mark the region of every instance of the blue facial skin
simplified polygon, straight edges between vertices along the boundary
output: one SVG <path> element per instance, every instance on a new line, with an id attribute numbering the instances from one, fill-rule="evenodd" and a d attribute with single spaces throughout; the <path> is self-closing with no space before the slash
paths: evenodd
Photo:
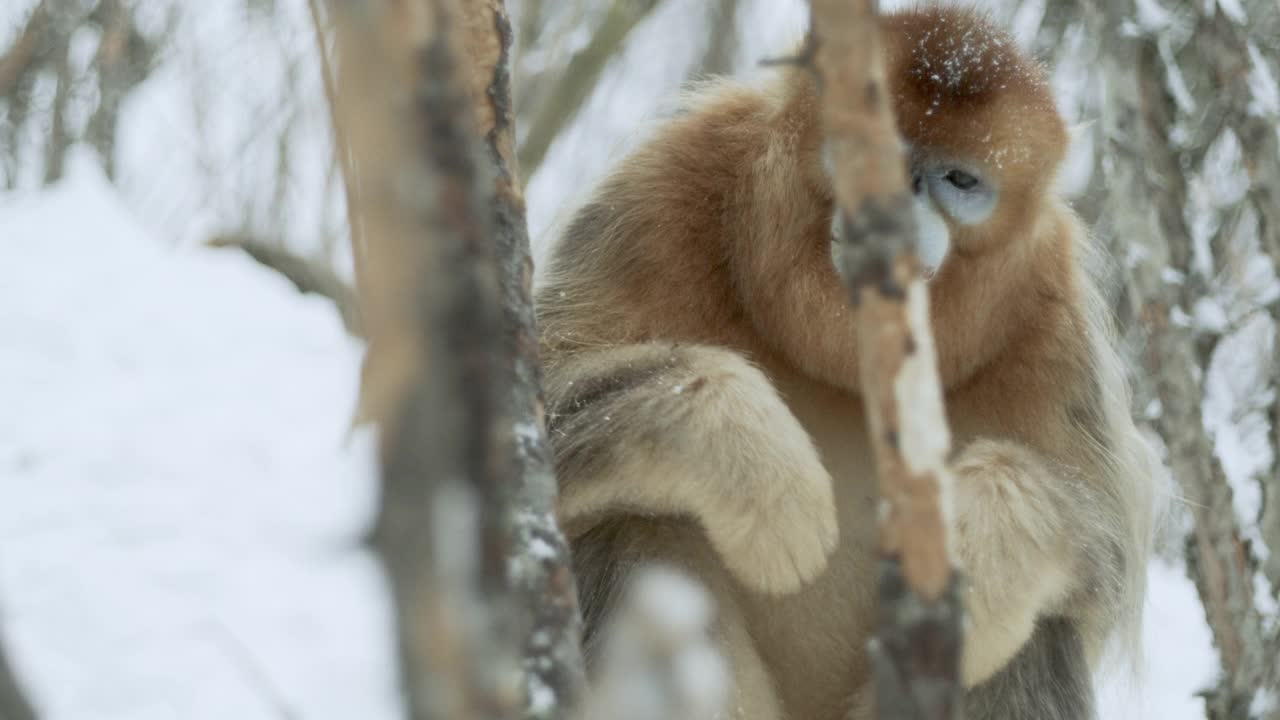
<path id="1" fill-rule="evenodd" d="M 912 178 L 913 207 L 918 233 L 917 253 L 922 264 L 926 277 L 932 277 L 942 265 L 950 251 L 951 239 L 947 219 L 957 224 L 966 226 L 980 224 L 988 219 L 994 210 L 998 199 L 998 190 L 976 169 L 955 161 L 920 158 L 908 148 Z M 833 216 L 831 225 L 833 261 L 838 261 L 839 243 L 841 229 L 838 212 Z M 825 146 L 822 153 L 822 162 L 829 175 L 834 171 L 832 155 Z"/>

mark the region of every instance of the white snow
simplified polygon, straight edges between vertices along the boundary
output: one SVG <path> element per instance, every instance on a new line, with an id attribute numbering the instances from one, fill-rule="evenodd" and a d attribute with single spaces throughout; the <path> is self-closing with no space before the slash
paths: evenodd
<path id="1" fill-rule="evenodd" d="M 1251 183 L 1245 166 L 1242 147 L 1238 137 L 1234 131 L 1229 128 L 1221 133 L 1210 145 L 1203 160 L 1203 174 L 1204 188 L 1213 207 L 1217 209 L 1228 208 L 1239 203 L 1250 189 Z"/>
<path id="2" fill-rule="evenodd" d="M 1169 11 L 1161 5 L 1158 0 L 1136 0 L 1135 7 L 1137 16 L 1136 21 L 1143 31 L 1153 34 L 1161 31 L 1169 26 L 1173 20 Z"/>
<path id="3" fill-rule="evenodd" d="M 1217 4 L 1224 14 L 1234 22 L 1241 25 L 1246 24 L 1248 20 L 1247 13 L 1239 0 L 1217 0 Z"/>
<path id="4" fill-rule="evenodd" d="M 1256 116 L 1274 118 L 1280 115 L 1280 86 L 1277 82 L 1268 62 L 1262 55 L 1255 43 L 1251 42 L 1247 45 L 1252 67 L 1249 78 L 1249 85 L 1253 96 L 1249 109 L 1250 113 Z"/>
<path id="5" fill-rule="evenodd" d="M 1214 686 L 1219 664 L 1196 592 L 1182 569 L 1158 560 L 1152 562 L 1148 572 L 1148 596 L 1145 609 L 1143 631 L 1144 657 L 1136 682 L 1119 670 L 1099 674 L 1100 716 L 1103 720 L 1201 720 L 1205 715 L 1203 700 L 1195 696 L 1196 692 Z"/>
<path id="6" fill-rule="evenodd" d="M 1256 535 L 1255 550 L 1265 550 L 1266 546 L 1257 530 L 1258 519 L 1262 504 L 1262 490 L 1256 479 L 1271 468 L 1275 459 L 1272 452 L 1268 412 L 1275 393 L 1269 387 L 1269 371 L 1275 347 L 1275 324 L 1266 313 L 1259 312 L 1249 317 L 1238 330 L 1224 337 L 1214 352 L 1205 381 L 1204 424 L 1212 436 L 1226 476 L 1233 489 L 1233 498 L 1239 523 L 1250 535 Z"/>
<path id="7" fill-rule="evenodd" d="M 48 720 L 279 718 L 281 705 L 303 718 L 395 718 L 397 706 L 387 609 L 378 569 L 360 544 L 374 505 L 369 437 L 347 438 L 360 352 L 327 303 L 299 296 L 286 282 L 232 251 L 172 250 L 133 219 L 91 162 L 76 158 L 64 183 L 48 191 L 0 197 L 0 388 L 0 628 L 24 682 Z"/>

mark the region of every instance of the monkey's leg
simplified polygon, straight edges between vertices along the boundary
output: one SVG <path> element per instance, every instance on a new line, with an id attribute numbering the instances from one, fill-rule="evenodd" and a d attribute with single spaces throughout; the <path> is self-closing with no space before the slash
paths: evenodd
<path id="1" fill-rule="evenodd" d="M 832 482 L 810 439 L 764 375 L 735 352 L 716 348 L 652 343 L 585 352 L 547 363 L 548 426 L 560 486 L 557 512 L 569 533 L 580 532 L 611 513 L 688 517 L 697 521 L 729 570 L 749 588 L 765 593 L 791 593 L 823 570 L 838 538 Z"/>
<path id="2" fill-rule="evenodd" d="M 1117 550 L 1125 533 L 1123 510 L 1103 502 L 1089 479 L 1048 461 L 1030 449 L 1005 441 L 977 440 L 964 449 L 955 466 L 955 547 L 969 583 L 967 601 L 971 630 L 965 644 L 963 669 L 966 686 L 980 684 L 1015 658 L 1035 633 L 1035 643 L 1027 650 L 1034 667 L 1046 666 L 1071 654 L 1066 648 L 1036 646 L 1067 641 L 1088 645 L 1105 633 L 1106 604 L 1116 602 L 1118 578 L 1123 577 L 1122 556 Z M 1053 616 L 1069 617 L 1068 628 L 1059 629 Z M 1067 682 L 1062 678 L 1041 682 Z"/>
<path id="3" fill-rule="evenodd" d="M 1045 619 L 1039 622 L 1031 638 L 1005 667 L 981 684 L 966 691 L 963 702 L 965 720 L 1096 720 L 1095 702 L 1090 670 L 1080 636 L 1072 622 L 1061 617 Z M 872 720 L 874 713 L 873 692 L 869 684 L 855 695 L 854 706 L 846 720 Z"/>
<path id="4" fill-rule="evenodd" d="M 965 699 L 965 717 L 969 720 L 1019 720 L 1025 718 L 1040 720 L 1094 720 L 1096 713 L 1091 674 L 1080 635 L 1073 623 L 1065 618 L 1047 618 L 1039 622 L 1031 639 L 1005 668 L 982 684 L 967 691 Z"/>
<path id="5" fill-rule="evenodd" d="M 728 720 L 779 720 L 783 717 L 770 672 L 756 650 L 746 618 L 738 600 L 742 591 L 699 528 L 685 520 L 615 516 L 606 520 L 573 541 L 573 560 L 584 617 L 584 646 L 590 680 L 594 681 L 609 668 L 601 667 L 609 656 L 604 651 L 609 623 L 623 620 L 616 612 L 631 574 L 644 567 L 658 564 L 677 570 L 700 583 L 711 595 L 715 604 L 715 618 L 710 628 L 710 641 L 728 666 L 729 680 L 723 713 L 716 716 Z M 586 720 L 609 720 L 617 712 Z M 609 698 L 604 698 L 607 712 Z"/>

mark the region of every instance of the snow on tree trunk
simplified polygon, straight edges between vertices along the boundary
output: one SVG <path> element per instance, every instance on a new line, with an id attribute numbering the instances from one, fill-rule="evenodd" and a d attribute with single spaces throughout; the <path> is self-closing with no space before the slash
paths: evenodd
<path id="1" fill-rule="evenodd" d="M 1217 298 L 1224 283 L 1235 293 L 1243 283 L 1235 264 L 1248 257 L 1250 241 L 1278 262 L 1277 241 L 1280 226 L 1280 158 L 1277 154 L 1276 121 L 1280 111 L 1272 64 L 1259 51 L 1266 33 L 1280 27 L 1280 10 L 1274 2 L 1193 3 L 1169 11 L 1152 3 L 1091 1 L 1086 14 L 1101 43 L 1105 91 L 1101 100 L 1105 181 L 1111 195 L 1103 219 L 1129 256 L 1128 279 L 1134 314 L 1145 335 L 1144 364 L 1158 405 L 1149 413 L 1168 450 L 1167 461 L 1194 521 L 1186 549 L 1187 561 L 1221 657 L 1224 673 L 1206 698 L 1210 718 L 1280 718 L 1280 632 L 1274 597 L 1280 584 L 1276 503 L 1280 490 L 1272 445 L 1270 466 L 1249 473 L 1227 472 L 1220 435 L 1215 454 L 1215 424 L 1206 413 L 1206 378 L 1234 324 L 1249 322 L 1266 298 L 1239 313 Z M 1246 354 L 1271 370 L 1270 349 L 1255 344 Z M 1267 513 L 1259 517 L 1261 503 L 1250 498 L 1266 498 Z"/>
<path id="2" fill-rule="evenodd" d="M 462 18 L 466 30 L 462 35 L 469 70 L 468 81 L 479 137 L 483 137 L 490 162 L 497 171 L 490 201 L 503 306 L 503 362 L 506 375 L 499 384 L 503 426 L 513 429 L 515 440 L 511 447 L 512 527 L 509 566 L 522 644 L 526 691 L 525 718 L 538 720 L 567 717 L 581 702 L 586 680 L 580 643 L 581 622 L 567 541 L 555 521 L 554 508 L 557 488 L 548 449 L 532 292 L 533 271 L 524 200 L 517 163 L 509 59 L 513 32 L 502 0 L 467 2 Z"/>

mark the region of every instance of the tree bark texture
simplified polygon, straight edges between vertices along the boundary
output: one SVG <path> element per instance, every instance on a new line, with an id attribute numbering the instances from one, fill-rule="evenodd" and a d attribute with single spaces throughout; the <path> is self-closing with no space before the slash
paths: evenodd
<path id="1" fill-rule="evenodd" d="M 547 441 L 532 291 L 533 270 L 524 199 L 517 164 L 509 55 L 514 38 L 503 0 L 479 0 L 467 4 L 463 19 L 470 93 L 479 136 L 496 171 L 490 202 L 502 303 L 503 373 L 499 401 L 503 425 L 515 432 L 510 461 L 512 509 L 509 567 L 523 650 L 522 660 L 526 687 L 525 717 L 531 720 L 548 720 L 567 717 L 577 709 L 583 697 L 585 674 L 580 643 L 581 623 L 567 542 L 553 515 L 557 489 Z"/>
<path id="2" fill-rule="evenodd" d="M 1195 303 L 1209 295 L 1218 257 L 1240 223 L 1255 217 L 1264 248 L 1274 247 L 1280 195 L 1275 117 L 1266 118 L 1249 109 L 1255 98 L 1250 88 L 1251 24 L 1275 28 L 1280 10 L 1273 2 L 1248 2 L 1249 25 L 1232 19 L 1217 5 L 1189 5 L 1167 18 L 1166 27 L 1136 27 L 1137 3 L 1092 1 L 1088 6 L 1089 22 L 1102 44 L 1102 66 L 1106 90 L 1101 100 L 1106 183 L 1111 195 L 1103 217 L 1120 246 L 1137 248 L 1127 273 L 1133 311 L 1146 336 L 1142 358 L 1160 409 L 1153 423 L 1168 448 L 1168 463 L 1194 523 L 1186 547 L 1187 565 L 1198 591 L 1225 670 L 1217 686 L 1205 695 L 1210 719 L 1280 718 L 1280 708 L 1266 708 L 1262 698 L 1280 692 L 1280 642 L 1274 621 L 1261 611 L 1256 593 L 1270 581 L 1273 596 L 1279 579 L 1259 565 L 1259 552 L 1274 557 L 1280 546 L 1262 547 L 1273 532 L 1251 533 L 1233 508 L 1233 493 L 1203 421 L 1204 373 L 1221 333 L 1198 331 L 1188 319 Z M 1240 141 L 1252 187 L 1235 202 L 1205 208 L 1202 189 L 1191 185 L 1187 177 L 1204 165 L 1209 147 L 1225 132 L 1234 132 Z M 1258 478 L 1267 508 L 1280 497 L 1280 480 L 1274 473 Z M 1197 248 L 1197 227 L 1209 219 L 1208 252 Z"/>
<path id="3" fill-rule="evenodd" d="M 493 248 L 492 175 L 475 136 L 467 68 L 459 51 L 460 14 L 450 0 L 386 3 L 334 0 L 338 88 L 334 111 L 351 149 L 358 203 L 352 214 L 365 230 L 367 282 L 361 296 L 370 343 L 363 375 L 362 399 L 367 415 L 378 420 L 383 497 L 372 540 L 387 569 L 399 631 L 399 650 L 408 717 L 419 719 L 516 717 L 520 692 L 507 569 L 511 430 L 502 417 L 503 352 L 501 301 Z"/>
<path id="4" fill-rule="evenodd" d="M 857 310 L 860 378 L 881 494 L 879 608 L 877 629 L 871 647 L 877 714 L 884 720 L 936 720 L 959 717 L 961 705 L 960 660 L 962 604 L 947 544 L 948 523 L 942 495 L 951 488 L 946 459 L 950 443 L 927 313 L 927 294 L 914 252 L 914 225 L 905 169 L 884 75 L 873 1 L 811 0 L 813 33 L 807 51 L 818 75 L 822 98 L 822 118 L 834 164 L 834 186 L 844 225 L 840 269 Z"/>

